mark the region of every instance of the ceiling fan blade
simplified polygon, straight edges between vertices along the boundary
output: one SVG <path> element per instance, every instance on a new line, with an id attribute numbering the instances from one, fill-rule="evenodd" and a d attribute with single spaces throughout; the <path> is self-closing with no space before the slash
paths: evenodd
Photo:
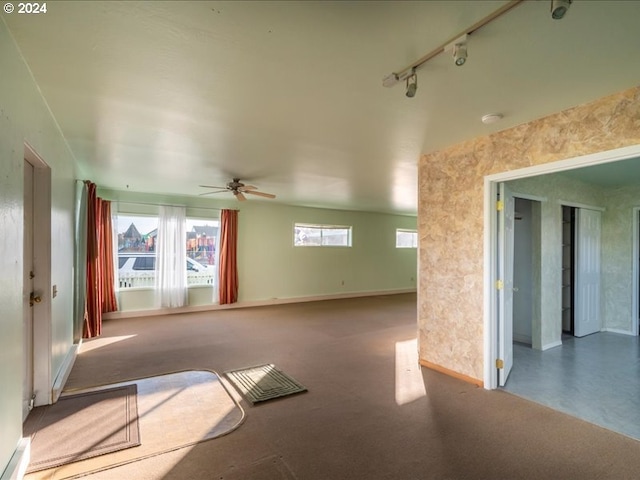
<path id="1" fill-rule="evenodd" d="M 276 198 L 276 195 L 273 194 L 256 191 L 247 191 L 244 193 L 260 196 L 267 198 L 272 198 L 270 199 Z"/>
<path id="2" fill-rule="evenodd" d="M 224 190 L 228 189 L 226 188 L 228 187 L 220 186 L 202 185 L 201 185 L 199 185 L 199 187 L 208 188 Z"/>
<path id="3" fill-rule="evenodd" d="M 258 187 L 251 185 L 244 185 L 238 189 L 242 191 L 257 190 Z"/>
<path id="4" fill-rule="evenodd" d="M 221 190 L 209 192 L 207 192 L 199 194 L 199 196 L 212 195 L 210 194 L 224 193 L 229 191 L 225 189 L 226 190 Z"/>
<path id="5" fill-rule="evenodd" d="M 236 197 L 239 201 L 245 201 L 246 199 L 242 192 L 238 191 L 239 192 L 234 192 L 234 193 Z"/>

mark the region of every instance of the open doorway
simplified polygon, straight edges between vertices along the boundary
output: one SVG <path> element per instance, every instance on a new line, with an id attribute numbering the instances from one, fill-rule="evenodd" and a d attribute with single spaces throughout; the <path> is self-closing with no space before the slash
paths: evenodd
<path id="1" fill-rule="evenodd" d="M 500 291 L 497 287 L 502 280 L 498 255 L 499 240 L 498 236 L 499 212 L 495 207 L 499 183 L 516 181 L 532 181 L 552 173 L 563 173 L 553 178 L 563 177 L 566 182 L 566 173 L 594 166 L 613 171 L 613 164 L 625 161 L 640 163 L 640 145 L 609 151 L 502 173 L 485 177 L 485 383 L 486 388 L 498 388 L 500 350 L 506 338 L 498 336 L 501 325 L 501 304 Z M 541 316 L 544 320 L 540 327 L 541 349 L 545 350 L 561 344 L 562 327 L 560 286 L 562 282 L 561 270 L 560 229 L 552 233 L 556 238 L 551 249 L 541 247 L 542 290 L 540 296 Z M 602 305 L 605 310 L 618 309 L 609 316 L 615 317 L 606 324 L 607 331 L 638 335 L 638 313 L 637 298 L 639 289 L 637 284 L 631 289 L 632 267 L 639 268 L 636 261 L 631 260 L 631 210 L 626 215 L 623 211 L 619 216 L 629 215 L 627 222 L 628 233 L 622 235 L 609 228 L 603 228 L 603 235 L 608 235 L 607 241 L 611 242 L 611 236 L 616 236 L 615 241 L 625 239 L 629 244 L 628 249 L 618 247 L 618 251 L 624 250 L 628 256 L 623 262 L 627 269 L 622 277 L 617 277 L 607 284 L 604 294 L 627 298 L 622 302 L 607 302 Z M 564 196 L 569 190 L 558 188 L 550 193 L 556 197 L 542 204 L 542 224 L 546 228 L 548 221 L 560 226 L 563 204 L 591 208 L 588 204 L 566 202 Z M 631 297 L 637 302 L 632 313 Z M 627 203 L 637 201 L 637 196 L 632 196 Z M 638 282 L 638 275 L 634 275 L 634 282 Z M 556 185 L 547 185 L 550 190 Z M 600 170 L 598 177 L 604 177 Z M 544 230 L 541 235 L 546 238 Z"/>
<path id="2" fill-rule="evenodd" d="M 640 369 L 631 359 L 638 357 L 638 337 L 640 282 L 640 185 L 621 178 L 616 186 L 603 183 L 610 171 L 619 170 L 631 163 L 640 164 L 640 146 L 598 154 L 490 177 L 485 184 L 490 195 L 497 194 L 501 183 L 506 183 L 514 195 L 514 233 L 513 312 L 518 311 L 516 296 L 520 293 L 516 239 L 520 213 L 526 213 L 528 206 L 517 199 L 519 191 L 531 194 L 535 191 L 544 197 L 541 201 L 541 292 L 532 303 L 541 308 L 539 333 L 535 318 L 532 324 L 532 346 L 539 337 L 542 343 L 538 349 L 526 344 L 527 335 L 518 339 L 515 313 L 511 340 L 513 367 L 506 390 L 599 425 L 640 439 L 640 415 L 637 411 L 636 392 Z M 499 288 L 502 272 L 499 254 L 499 210 L 486 208 L 487 215 L 495 218 L 489 222 L 487 248 L 488 257 L 487 268 L 492 274 L 485 277 L 489 301 L 485 311 L 489 314 L 487 346 L 488 362 L 485 385 L 489 388 L 500 386 L 500 356 L 507 339 L 500 337 L 503 305 Z M 602 268 L 594 268 L 601 283 L 602 294 L 580 294 L 577 272 L 580 268 L 580 227 L 588 232 L 600 231 L 602 242 L 586 241 L 587 253 L 591 243 L 594 251 L 602 250 Z M 596 334 L 578 333 L 578 323 L 568 324 L 564 308 L 571 307 L 578 316 L 579 295 L 584 299 L 601 301 L 601 306 L 584 304 L 584 308 L 602 313 L 602 324 L 598 320 Z M 565 168 L 569 165 L 580 170 L 582 165 L 599 166 L 599 178 L 587 181 L 589 175 Z M 561 286 L 574 293 L 573 303 L 563 301 Z M 603 409 L 616 415 L 599 416 Z M 489 200 L 496 201 L 488 195 L 485 206 L 491 207 Z M 535 190 L 529 187 L 542 185 L 546 187 Z M 598 265 L 590 260 L 586 264 Z"/>

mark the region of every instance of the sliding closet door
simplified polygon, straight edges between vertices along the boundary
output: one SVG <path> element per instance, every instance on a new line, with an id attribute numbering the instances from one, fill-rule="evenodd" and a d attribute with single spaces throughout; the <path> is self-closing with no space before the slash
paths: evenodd
<path id="1" fill-rule="evenodd" d="M 575 252 L 576 256 L 575 271 L 575 336 L 580 337 L 601 331 L 600 279 L 601 269 L 601 212 L 580 208 L 576 211 L 576 241 Z"/>

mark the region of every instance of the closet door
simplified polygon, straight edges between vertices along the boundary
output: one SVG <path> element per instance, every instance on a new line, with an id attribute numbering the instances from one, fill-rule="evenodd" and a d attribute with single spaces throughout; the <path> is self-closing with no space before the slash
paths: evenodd
<path id="1" fill-rule="evenodd" d="M 601 212 L 580 208 L 576 210 L 575 281 L 575 336 L 580 337 L 594 333 L 599 332 L 601 328 L 600 278 L 601 270 Z"/>

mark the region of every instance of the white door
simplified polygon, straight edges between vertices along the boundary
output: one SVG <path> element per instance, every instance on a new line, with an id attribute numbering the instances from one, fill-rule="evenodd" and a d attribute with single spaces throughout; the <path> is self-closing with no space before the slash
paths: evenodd
<path id="1" fill-rule="evenodd" d="M 499 385 L 504 387 L 513 364 L 513 274 L 514 252 L 514 221 L 515 201 L 507 186 L 502 182 L 499 187 L 500 208 L 498 210 L 498 279 L 501 284 L 498 291 L 498 358 L 503 362 L 499 369 Z"/>
<path id="2" fill-rule="evenodd" d="M 34 254 L 33 227 L 34 193 L 34 167 L 25 160 L 24 165 L 24 193 L 23 252 L 23 348 L 24 355 L 23 364 L 23 392 L 22 415 L 24 421 L 29 414 L 34 387 L 33 356 L 33 301 L 32 297 L 34 272 L 33 263 Z"/>
<path id="3" fill-rule="evenodd" d="M 576 238 L 575 263 L 576 267 L 575 274 L 575 301 L 574 332 L 575 336 L 580 337 L 594 333 L 599 332 L 601 328 L 600 307 L 600 260 L 601 246 L 600 242 L 601 232 L 601 212 L 580 208 L 576 210 Z"/>

